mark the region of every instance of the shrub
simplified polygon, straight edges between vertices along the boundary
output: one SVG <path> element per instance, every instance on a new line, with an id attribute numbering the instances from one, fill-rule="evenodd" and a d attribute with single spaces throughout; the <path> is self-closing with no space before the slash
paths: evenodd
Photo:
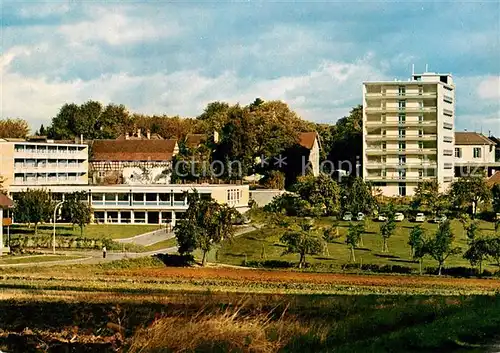
<path id="1" fill-rule="evenodd" d="M 256 260 L 252 260 L 250 261 L 246 261 L 243 265 L 248 267 L 261 268 L 289 268 L 296 267 L 296 264 L 292 262 L 288 261 L 280 260 L 261 260 L 263 261 Z"/>
<path id="2" fill-rule="evenodd" d="M 153 257 L 163 262 L 166 266 L 179 267 L 191 266 L 194 262 L 194 258 L 192 254 L 178 255 L 180 254 L 157 254 Z"/>

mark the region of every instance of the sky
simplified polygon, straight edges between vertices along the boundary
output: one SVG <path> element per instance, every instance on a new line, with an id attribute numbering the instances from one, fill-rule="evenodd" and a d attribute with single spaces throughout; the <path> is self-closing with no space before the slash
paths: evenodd
<path id="1" fill-rule="evenodd" d="M 246 105 L 258 97 L 267 100 L 283 100 L 303 118 L 311 121 L 331 123 L 346 115 L 352 107 L 362 103 L 362 81 L 409 79 L 413 63 L 417 72 L 423 72 L 427 63 L 430 72 L 452 73 L 456 86 L 456 130 L 467 129 L 500 135 L 500 1 L 431 1 L 297 2 L 221 2 L 193 1 L 189 2 L 139 1 L 110 2 L 14 1 L 1 0 L 1 116 L 26 118 L 35 131 L 42 123 L 47 126 L 64 103 L 81 103 L 91 100 L 125 105 L 133 113 L 198 116 L 207 103 L 219 100 Z"/>

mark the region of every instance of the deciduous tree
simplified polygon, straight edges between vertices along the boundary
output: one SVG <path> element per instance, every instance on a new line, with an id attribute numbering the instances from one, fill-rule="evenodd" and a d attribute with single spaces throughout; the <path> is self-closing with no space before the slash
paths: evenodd
<path id="1" fill-rule="evenodd" d="M 208 200 L 200 198 L 198 192 L 194 191 L 188 194 L 188 200 L 189 206 L 186 212 L 184 220 L 179 220 L 174 229 L 175 235 L 179 245 L 179 252 L 182 254 L 190 253 L 195 249 L 200 249 L 203 254 L 202 261 L 203 267 L 206 263 L 207 255 L 214 245 L 226 239 L 231 239 L 234 233 L 233 221 L 239 213 L 235 209 L 226 205 L 221 205 L 212 199 Z"/>
<path id="2" fill-rule="evenodd" d="M 450 196 L 455 207 L 464 210 L 470 209 L 473 218 L 475 217 L 479 203 L 482 202 L 489 202 L 491 195 L 491 190 L 489 189 L 483 176 L 467 176 L 458 179 L 451 184 Z"/>
<path id="3" fill-rule="evenodd" d="M 350 250 L 350 259 L 352 262 L 356 262 L 355 253 L 355 249 L 358 245 L 361 239 L 363 231 L 362 225 L 360 224 L 350 223 L 348 230 L 346 239 L 346 243 L 348 246 Z"/>
<path id="4" fill-rule="evenodd" d="M 415 190 L 415 195 L 413 201 L 414 207 L 418 208 L 422 206 L 426 207 L 433 215 L 437 215 L 441 211 L 443 210 L 446 204 L 446 196 L 439 191 L 439 183 L 435 180 L 425 180 L 427 181 L 420 182 Z"/>
<path id="5" fill-rule="evenodd" d="M 30 130 L 27 121 L 18 118 L 16 119 L 8 118 L 6 119 L 0 119 L 0 138 L 26 138 L 28 135 Z"/>
<path id="6" fill-rule="evenodd" d="M 313 225 L 307 222 L 300 222 L 297 229 L 293 229 L 288 231 L 280 238 L 280 242 L 286 245 L 286 248 L 282 254 L 299 254 L 299 262 L 298 267 L 301 268 L 306 264 L 306 255 L 310 255 L 319 254 L 323 248 L 323 243 L 321 239 L 314 234 Z"/>
<path id="7" fill-rule="evenodd" d="M 87 196 L 86 192 L 82 191 L 83 192 L 75 192 L 65 195 L 65 199 L 62 208 L 62 218 L 68 222 L 74 225 L 78 225 L 80 228 L 80 233 L 82 237 L 85 226 L 89 224 L 91 220 L 92 211 L 90 206 L 87 200 Z"/>
<path id="8" fill-rule="evenodd" d="M 382 252 L 387 252 L 389 251 L 388 246 L 388 240 L 393 234 L 395 230 L 396 226 L 394 206 L 391 203 L 390 205 L 387 212 L 387 217 L 386 221 L 383 222 L 380 227 L 380 231 L 383 241 L 383 247 Z"/>
<path id="9" fill-rule="evenodd" d="M 54 206 L 50 195 L 46 190 L 38 189 L 28 189 L 24 192 L 19 193 L 15 203 L 14 216 L 17 222 L 21 223 L 34 224 L 35 229 L 34 230 L 36 236 L 38 233 L 38 225 L 51 219 Z"/>
<path id="10" fill-rule="evenodd" d="M 342 184 L 343 188 L 342 205 L 344 210 L 352 211 L 355 215 L 359 212 L 367 213 L 368 214 L 372 212 L 376 205 L 376 201 L 373 195 L 372 188 L 371 184 L 366 182 L 360 177 L 353 177 L 348 179 Z"/>
<path id="11" fill-rule="evenodd" d="M 432 258 L 438 262 L 438 274 L 441 275 L 443 266 L 445 262 L 448 257 L 460 253 L 460 248 L 454 247 L 453 243 L 454 239 L 454 236 L 451 229 L 449 221 L 445 221 L 439 225 L 438 229 L 434 237 L 428 240 L 426 246 L 427 252 Z"/>
<path id="12" fill-rule="evenodd" d="M 470 262 L 471 266 L 479 265 L 479 274 L 483 273 L 482 272 L 482 266 L 483 262 L 488 258 L 490 251 L 489 247 L 490 243 L 487 239 L 480 238 L 470 241 L 468 250 L 464 253 L 463 257 Z"/>

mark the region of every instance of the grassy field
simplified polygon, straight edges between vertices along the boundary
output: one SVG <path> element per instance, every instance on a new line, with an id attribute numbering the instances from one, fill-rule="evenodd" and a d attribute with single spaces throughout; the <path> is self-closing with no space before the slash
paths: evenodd
<path id="1" fill-rule="evenodd" d="M 160 229 L 158 225 L 134 225 L 93 224 L 86 226 L 83 235 L 83 236 L 89 238 L 97 238 L 102 239 L 106 238 L 117 239 L 127 238 Z M 80 228 L 67 225 L 56 225 L 56 236 L 80 237 Z M 29 228 L 23 225 L 13 225 L 10 230 L 12 238 L 15 238 L 27 234 L 34 234 L 34 227 Z M 38 227 L 38 235 L 52 235 L 53 229 L 51 225 L 42 225 Z"/>
<path id="2" fill-rule="evenodd" d="M 221 267 L 201 268 L 171 268 L 153 257 L 94 265 L 86 265 L 13 269 L 3 269 L 0 278 L 0 350 L 31 352 L 33 345 L 66 347 L 71 352 L 131 352 L 153 353 L 158 352 L 380 352 L 485 352 L 495 344 L 500 327 L 500 281 L 490 279 L 440 278 L 435 276 L 359 275 L 304 273 L 292 271 L 270 271 Z"/>
<path id="3" fill-rule="evenodd" d="M 82 258 L 81 256 L 71 255 L 26 255 L 24 256 L 8 256 L 0 257 L 0 265 L 15 264 L 23 264 L 43 262 L 73 260 Z"/>
<path id="4" fill-rule="evenodd" d="M 410 249 L 407 244 L 409 232 L 416 224 L 408 221 L 398 222 L 394 235 L 389 240 L 389 253 L 382 253 L 383 242 L 379 232 L 381 223 L 367 220 L 365 234 L 363 234 L 363 245 L 356 249 L 356 257 L 357 263 L 382 265 L 386 264 L 408 266 L 416 269 L 419 265 L 410 259 Z M 282 256 L 284 247 L 279 241 L 281 233 L 268 227 L 237 237 L 231 242 L 224 242 L 218 253 L 218 262 L 236 265 L 241 265 L 246 258 L 247 261 L 264 259 L 271 260 L 298 261 L 298 255 L 290 254 Z M 307 257 L 307 261 L 311 263 L 320 263 L 336 265 L 349 264 L 349 252 L 345 239 L 349 222 L 340 222 L 339 232 L 341 236 L 335 243 L 328 244 L 328 253 Z M 455 245 L 460 247 L 464 251 L 468 248 L 464 238 L 462 225 L 454 219 L 451 224 L 455 237 Z M 459 255 L 449 258 L 446 262 L 446 266 L 470 266 L 468 262 Z M 480 221 L 480 232 L 484 235 L 494 235 L 494 224 L 490 222 Z M 434 235 L 438 225 L 426 222 L 422 224 L 428 235 Z M 332 224 L 332 219 L 324 218 L 317 222 L 317 227 L 326 227 Z M 436 262 L 426 256 L 423 266 L 436 266 Z M 494 264 L 486 264 L 485 268 L 492 270 L 499 270 Z"/>
<path id="5" fill-rule="evenodd" d="M 177 246 L 177 243 L 176 238 L 171 238 L 166 240 L 147 246 L 146 246 L 144 251 L 151 251 L 169 248 L 172 247 Z"/>

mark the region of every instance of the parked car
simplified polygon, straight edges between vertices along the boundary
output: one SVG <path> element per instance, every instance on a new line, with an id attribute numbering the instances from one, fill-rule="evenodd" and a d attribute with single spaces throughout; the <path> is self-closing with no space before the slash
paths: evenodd
<path id="1" fill-rule="evenodd" d="M 438 223 L 438 224 L 446 221 L 447 219 L 446 215 L 437 215 L 433 220 L 434 223 Z"/>
<path id="2" fill-rule="evenodd" d="M 426 217 L 425 217 L 424 213 L 417 213 L 415 217 L 415 222 L 425 222 Z"/>
<path id="3" fill-rule="evenodd" d="M 365 217 L 364 213 L 360 212 L 357 214 L 357 219 L 358 221 L 362 221 L 366 218 Z"/>
<path id="4" fill-rule="evenodd" d="M 395 221 L 399 222 L 403 221 L 405 217 L 403 213 L 399 212 L 396 212 L 394 216 L 395 217 Z"/>
<path id="5" fill-rule="evenodd" d="M 345 221 L 351 221 L 353 217 L 352 213 L 350 212 L 345 212 L 343 218 L 341 218 Z"/>
<path id="6" fill-rule="evenodd" d="M 377 219 L 379 220 L 377 221 L 383 222 L 387 221 L 387 215 L 383 213 L 379 214 L 379 215 Z"/>

